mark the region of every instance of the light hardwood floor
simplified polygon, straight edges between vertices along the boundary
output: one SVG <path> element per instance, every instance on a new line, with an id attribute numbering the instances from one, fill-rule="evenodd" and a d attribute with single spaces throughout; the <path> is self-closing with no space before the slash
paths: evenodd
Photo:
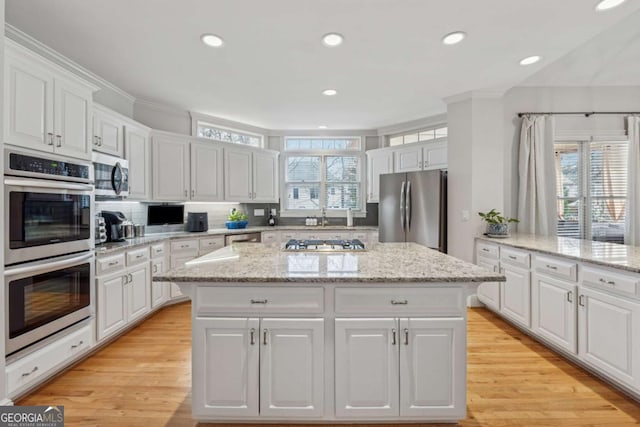
<path id="1" fill-rule="evenodd" d="M 465 427 L 498 426 L 603 426 L 619 427 L 640 425 L 640 405 L 586 372 L 566 361 L 484 309 L 470 309 L 468 325 L 468 417 L 458 425 Z M 196 426 L 190 415 L 190 304 L 185 303 L 165 308 L 107 347 L 18 402 L 19 405 L 65 405 L 66 426 Z"/>

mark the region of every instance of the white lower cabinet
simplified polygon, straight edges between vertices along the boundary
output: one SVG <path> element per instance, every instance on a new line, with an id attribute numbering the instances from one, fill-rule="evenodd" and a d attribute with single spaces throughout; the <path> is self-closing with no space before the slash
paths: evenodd
<path id="1" fill-rule="evenodd" d="M 465 349 L 466 343 L 464 318 L 370 318 L 366 319 L 335 319 L 335 332 L 336 417 L 376 418 L 383 417 L 421 417 L 429 419 L 464 417 L 466 402 Z"/>
<path id="2" fill-rule="evenodd" d="M 487 283 L 482 283 L 478 286 L 477 293 L 478 299 L 484 304 L 495 311 L 500 311 L 500 288 L 501 284 L 498 282 L 485 282 Z M 487 269 L 488 270 L 496 272 L 499 270 L 499 260 L 477 256 L 476 264 Z"/>
<path id="3" fill-rule="evenodd" d="M 286 418 L 291 417 L 321 417 L 324 412 L 324 319 L 210 318 L 197 317 L 194 322 L 193 343 L 193 370 L 205 374 L 193 376 L 193 412 L 196 417 L 238 417 L 257 416 Z"/>
<path id="4" fill-rule="evenodd" d="M 534 274 L 532 288 L 532 328 L 534 332 L 559 347 L 577 355 L 577 316 L 576 312 L 577 284 L 549 277 L 539 274 Z"/>
<path id="5" fill-rule="evenodd" d="M 97 310 L 98 328 L 97 339 L 100 340 L 112 334 L 126 325 L 127 321 L 126 306 L 126 275 L 123 273 L 115 276 L 104 278 L 98 278 L 97 283 L 98 293 L 97 297 L 98 303 Z"/>
<path id="6" fill-rule="evenodd" d="M 580 286 L 578 300 L 579 356 L 581 360 L 608 375 L 640 391 L 640 302 L 633 301 Z"/>
<path id="7" fill-rule="evenodd" d="M 169 283 L 165 282 L 157 282 L 151 281 L 151 304 L 152 308 L 154 308 L 161 305 L 165 302 L 170 298 L 170 290 Z M 166 260 L 163 258 L 160 259 L 153 259 L 151 262 L 151 272 L 152 276 L 166 272 Z"/>
<path id="8" fill-rule="evenodd" d="M 531 298 L 530 291 L 531 286 L 530 271 L 503 263 L 501 263 L 502 272 L 506 277 L 506 282 L 501 282 L 500 297 L 500 312 L 512 320 L 528 328 L 531 326 L 530 305 Z"/>
<path id="9" fill-rule="evenodd" d="M 143 264 L 132 268 L 128 272 L 129 280 L 127 284 L 127 301 L 128 305 L 127 310 L 127 318 L 129 322 L 135 320 L 149 312 L 151 307 L 150 284 L 149 266 L 147 262 Z"/>

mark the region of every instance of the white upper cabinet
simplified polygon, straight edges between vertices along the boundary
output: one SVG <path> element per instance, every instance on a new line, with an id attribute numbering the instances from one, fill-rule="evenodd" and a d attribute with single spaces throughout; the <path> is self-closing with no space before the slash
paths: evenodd
<path id="1" fill-rule="evenodd" d="M 388 149 L 383 149 L 381 150 L 373 150 L 366 153 L 368 161 L 367 166 L 367 183 L 368 187 L 367 198 L 368 202 L 379 202 L 380 180 L 380 174 L 393 173 L 393 151 Z"/>
<path id="2" fill-rule="evenodd" d="M 441 169 L 447 167 L 447 163 L 448 161 L 447 157 L 448 155 L 447 142 L 441 141 L 443 142 L 439 142 L 429 143 L 423 147 L 423 164 L 422 166 L 423 170 Z"/>
<path id="3" fill-rule="evenodd" d="M 96 88 L 13 42 L 7 40 L 5 53 L 5 66 L 4 135 L 5 143 L 46 152 L 53 152 L 72 157 L 90 159 L 91 155 L 90 137 L 91 133 L 90 119 L 93 107 L 92 93 Z"/>
<path id="4" fill-rule="evenodd" d="M 150 198 L 151 192 L 151 164 L 149 148 L 150 147 L 149 134 L 149 130 L 133 126 L 125 125 L 125 157 L 128 161 L 129 165 L 129 199 L 146 200 Z"/>
<path id="5" fill-rule="evenodd" d="M 241 147 L 225 147 L 224 151 L 225 183 L 225 200 L 239 202 L 278 202 L 278 153 L 274 151 L 253 149 Z"/>
<path id="6" fill-rule="evenodd" d="M 199 143 L 193 142 L 190 147 L 191 159 L 191 186 L 190 199 L 194 201 L 223 201 L 224 197 L 223 192 L 223 150 L 221 145 L 213 143 Z"/>
<path id="7" fill-rule="evenodd" d="M 189 142 L 180 138 L 161 135 L 154 135 L 152 147 L 152 179 L 153 199 L 157 201 L 184 201 L 189 199 L 189 193 L 190 187 Z"/>
<path id="8" fill-rule="evenodd" d="M 124 155 L 124 122 L 115 115 L 109 114 L 109 111 L 96 105 L 93 117 L 93 150 L 120 157 Z"/>
<path id="9" fill-rule="evenodd" d="M 440 169 L 447 167 L 447 141 L 439 141 L 424 143 L 413 143 L 402 146 L 393 150 L 395 159 L 394 166 L 394 172 L 409 172 L 425 170 Z"/>
<path id="10" fill-rule="evenodd" d="M 411 144 L 394 150 L 395 161 L 394 172 L 410 172 L 422 170 L 423 150 L 422 145 L 415 144 Z"/>

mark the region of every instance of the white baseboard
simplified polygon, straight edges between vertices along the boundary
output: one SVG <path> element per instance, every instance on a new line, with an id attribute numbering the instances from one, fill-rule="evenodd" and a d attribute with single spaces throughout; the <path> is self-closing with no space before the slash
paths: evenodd
<path id="1" fill-rule="evenodd" d="M 9 399 L 2 399 L 4 400 L 0 400 L 0 406 L 13 406 L 13 402 Z"/>
<path id="2" fill-rule="evenodd" d="M 474 295 L 469 295 L 467 299 L 467 307 L 485 307 L 485 306 L 478 298 L 476 294 L 472 294 Z"/>

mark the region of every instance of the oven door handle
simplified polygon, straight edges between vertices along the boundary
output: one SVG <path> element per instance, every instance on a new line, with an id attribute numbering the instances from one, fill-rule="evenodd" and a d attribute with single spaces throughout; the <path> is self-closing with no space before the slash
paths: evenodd
<path id="1" fill-rule="evenodd" d="M 4 184 L 7 185 L 19 187 L 31 187 L 53 189 L 75 190 L 82 191 L 89 191 L 93 190 L 93 185 L 77 183 L 71 183 L 56 181 L 47 181 L 32 179 L 6 178 L 4 180 Z"/>
<path id="2" fill-rule="evenodd" d="M 90 253 L 77 256 L 68 257 L 64 259 L 56 261 L 44 260 L 38 261 L 26 266 L 22 266 L 10 267 L 5 270 L 5 277 L 28 274 L 33 275 L 40 273 L 44 273 L 63 268 L 73 266 L 92 259 L 94 255 L 91 251 Z"/>

